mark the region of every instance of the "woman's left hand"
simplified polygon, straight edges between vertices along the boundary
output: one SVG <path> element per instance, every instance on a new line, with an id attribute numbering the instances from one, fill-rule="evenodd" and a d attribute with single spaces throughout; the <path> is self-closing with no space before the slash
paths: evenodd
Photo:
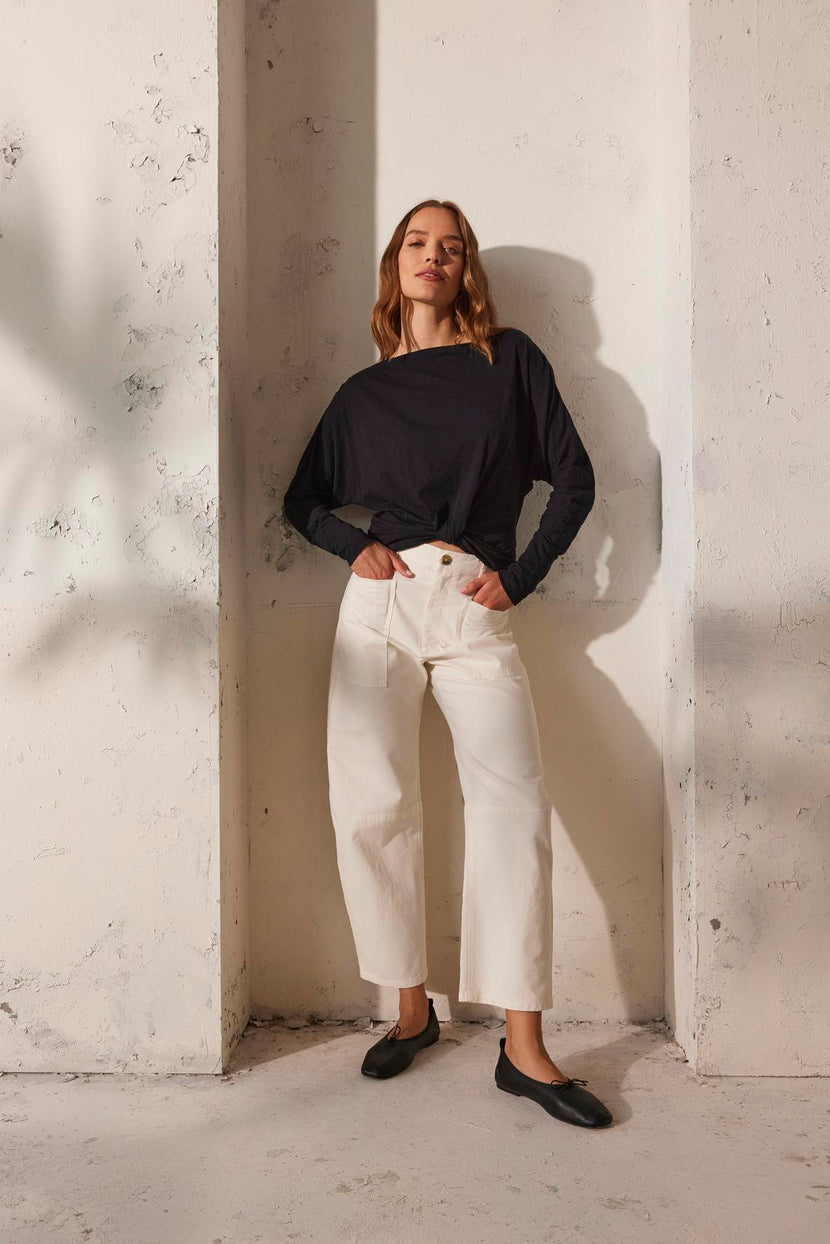
<path id="1" fill-rule="evenodd" d="M 513 606 L 513 603 L 503 588 L 498 572 L 494 570 L 471 579 L 459 590 L 464 594 L 472 597 L 476 603 L 495 610 L 505 611 Z"/>

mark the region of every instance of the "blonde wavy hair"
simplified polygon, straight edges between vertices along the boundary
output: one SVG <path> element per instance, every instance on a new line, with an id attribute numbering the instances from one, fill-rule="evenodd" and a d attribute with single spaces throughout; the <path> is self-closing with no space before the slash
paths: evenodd
<path id="1" fill-rule="evenodd" d="M 466 337 L 472 346 L 493 363 L 493 350 L 489 339 L 507 326 L 497 324 L 495 307 L 490 295 L 488 279 L 480 258 L 477 238 L 466 216 L 454 201 L 431 198 L 418 203 L 407 212 L 397 225 L 382 255 L 379 267 L 379 292 L 371 314 L 371 332 L 380 351 L 381 362 L 393 355 L 402 339 L 402 293 L 399 280 L 398 259 L 412 216 L 422 208 L 430 206 L 446 208 L 453 212 L 458 220 L 459 232 L 464 242 L 465 264 L 454 309 L 454 318 L 460 335 Z"/>

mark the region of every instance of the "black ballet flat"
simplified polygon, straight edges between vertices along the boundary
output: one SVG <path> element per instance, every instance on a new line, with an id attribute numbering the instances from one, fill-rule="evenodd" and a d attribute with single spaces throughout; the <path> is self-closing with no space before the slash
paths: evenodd
<path id="1" fill-rule="evenodd" d="M 525 1096 L 538 1103 L 552 1116 L 565 1122 L 585 1127 L 604 1127 L 612 1121 L 612 1114 L 598 1098 L 579 1085 L 587 1084 L 585 1080 L 572 1078 L 562 1081 L 543 1082 L 525 1075 L 511 1062 L 505 1052 L 505 1036 L 499 1039 L 500 1051 L 495 1070 L 495 1083 L 499 1088 L 518 1096 Z"/>
<path id="2" fill-rule="evenodd" d="M 434 1008 L 432 997 L 428 998 L 429 1014 L 428 1022 L 422 1031 L 409 1038 L 401 1038 L 396 1035 L 400 1024 L 395 1024 L 392 1029 L 366 1051 L 361 1068 L 362 1074 L 375 1078 L 389 1078 L 406 1069 L 420 1050 L 434 1043 L 439 1039 L 440 1027 Z"/>

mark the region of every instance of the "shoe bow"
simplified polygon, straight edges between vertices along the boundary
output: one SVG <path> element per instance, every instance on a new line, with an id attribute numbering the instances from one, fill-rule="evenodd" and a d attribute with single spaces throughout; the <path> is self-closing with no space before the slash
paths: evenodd
<path id="1" fill-rule="evenodd" d="M 570 1087 L 575 1084 L 587 1085 L 587 1080 L 571 1077 L 564 1081 L 559 1081 L 553 1080 L 549 1083 L 563 1089 Z"/>

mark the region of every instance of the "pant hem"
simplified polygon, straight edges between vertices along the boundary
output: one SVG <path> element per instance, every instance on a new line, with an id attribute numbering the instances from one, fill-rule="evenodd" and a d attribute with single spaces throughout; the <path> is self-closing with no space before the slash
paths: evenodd
<path id="1" fill-rule="evenodd" d="M 403 980 L 397 979 L 389 979 L 361 968 L 359 972 L 361 979 L 384 986 L 399 988 L 408 988 L 426 983 L 426 973 L 420 974 L 413 979 L 407 979 Z"/>
<path id="2" fill-rule="evenodd" d="M 505 1010 L 532 1011 L 545 1011 L 553 1008 L 552 998 L 548 997 L 541 999 L 512 999 L 508 1001 L 502 1001 L 492 996 L 475 995 L 467 994 L 463 995 L 459 993 L 458 1002 L 472 1003 L 497 1006 Z"/>

